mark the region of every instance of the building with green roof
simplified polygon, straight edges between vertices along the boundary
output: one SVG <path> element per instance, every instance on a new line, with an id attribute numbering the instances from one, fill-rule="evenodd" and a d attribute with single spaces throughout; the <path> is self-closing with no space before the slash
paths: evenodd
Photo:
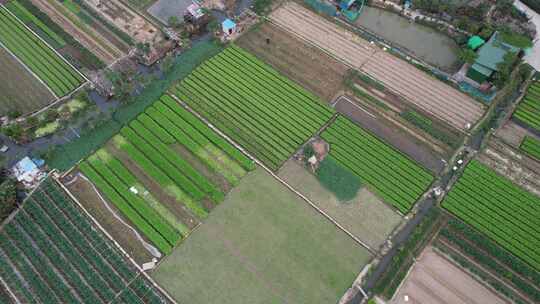
<path id="1" fill-rule="evenodd" d="M 487 43 L 482 45 L 477 52 L 478 56 L 473 65 L 469 69 L 467 73 L 467 77 L 479 83 L 482 83 L 489 79 L 498 69 L 497 65 L 504 61 L 504 56 L 510 52 L 516 53 L 521 50 L 518 48 L 503 42 L 498 39 L 499 34 L 495 32 Z"/>

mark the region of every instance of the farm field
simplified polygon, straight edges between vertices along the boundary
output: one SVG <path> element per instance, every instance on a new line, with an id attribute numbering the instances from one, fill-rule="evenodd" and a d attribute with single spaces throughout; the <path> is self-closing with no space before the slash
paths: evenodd
<path id="1" fill-rule="evenodd" d="M 540 81 L 537 81 L 529 86 L 527 93 L 518 106 L 513 114 L 513 118 L 517 120 L 526 126 L 540 132 Z"/>
<path id="2" fill-rule="evenodd" d="M 361 181 L 365 184 L 387 203 L 393 206 L 402 213 L 406 214 L 413 205 L 428 188 L 434 178 L 430 173 L 415 162 L 364 129 L 342 116 L 338 116 L 335 122 L 330 125 L 320 136 L 330 144 L 330 155 L 343 165 L 348 168 L 360 177 Z"/>
<path id="3" fill-rule="evenodd" d="M 38 110 L 50 103 L 55 99 L 54 95 L 36 78 L 29 72 L 10 54 L 4 49 L 0 47 L 0 65 L 2 68 L 2 76 L 0 76 L 0 102 L 0 116 L 6 115 L 9 111 L 16 110 L 25 114 Z"/>
<path id="4" fill-rule="evenodd" d="M 284 161 L 327 122 L 333 114 L 333 110 L 321 102 L 318 98 L 283 76 L 241 48 L 232 46 L 202 64 L 172 90 L 178 98 L 203 116 L 273 170 L 277 170 Z"/>
<path id="5" fill-rule="evenodd" d="M 365 187 L 362 188 L 354 199 L 348 202 L 340 202 L 335 195 L 323 187 L 314 175 L 310 173 L 300 164 L 293 160 L 288 160 L 280 170 L 278 175 L 294 188 L 308 198 L 321 209 L 354 235 L 376 251 L 382 245 L 386 238 L 401 221 L 401 216 L 381 201 Z"/>
<path id="6" fill-rule="evenodd" d="M 78 87 L 84 81 L 83 77 L 60 57 L 42 41 L 38 39 L 35 35 L 26 29 L 23 24 L 12 15 L 4 6 L 0 6 L 0 43 L 9 50 L 16 56 L 53 91 L 58 98 L 66 95 Z"/>
<path id="7" fill-rule="evenodd" d="M 5 225 L 0 233 L 0 274 L 20 302 L 27 303 L 171 303 L 166 297 L 153 287 L 151 282 L 144 277 L 111 242 L 95 227 L 91 221 L 52 179 L 47 179 L 40 186 L 25 202 L 21 210 Z"/>
<path id="8" fill-rule="evenodd" d="M 127 125 L 103 148 L 99 150 L 79 165 L 81 172 L 93 182 L 111 204 L 162 253 L 169 254 L 179 241 L 187 235 L 196 223 L 206 218 L 211 210 L 224 199 L 225 193 L 238 183 L 248 170 L 254 169 L 254 163 L 237 150 L 169 96 L 165 95 Z M 177 204 L 185 207 L 178 210 Z"/>
<path id="9" fill-rule="evenodd" d="M 83 9 L 77 4 L 71 1 L 65 1 L 61 2 L 50 0 L 31 0 L 33 5 L 37 7 L 64 30 L 75 39 L 83 46 L 89 50 L 105 63 L 110 64 L 116 59 L 126 54 L 129 50 L 129 44 L 124 41 L 101 21 L 92 16 Z"/>
<path id="10" fill-rule="evenodd" d="M 270 16 L 271 21 L 328 52 L 331 55 L 342 61 L 361 72 L 366 74 L 375 79 L 391 91 L 403 97 L 409 103 L 447 123 L 458 130 L 466 130 L 468 125 L 473 126 L 484 113 L 484 107 L 465 94 L 428 75 L 405 61 L 385 52 L 354 34 L 327 20 L 293 2 L 289 2 L 273 12 Z"/>
<path id="11" fill-rule="evenodd" d="M 487 288 L 466 272 L 442 256 L 431 247 L 427 247 L 422 253 L 403 284 L 390 303 L 392 304 L 411 303 L 447 304 L 464 303 L 485 303 L 502 304 L 507 302 L 491 290 Z M 406 294 L 409 299 L 408 303 L 404 298 Z"/>
<path id="12" fill-rule="evenodd" d="M 223 203 L 215 209 L 204 224 L 193 232 L 170 256 L 165 259 L 151 275 L 164 288 L 180 303 L 206 304 L 267 303 L 336 303 L 353 281 L 370 256 L 367 251 L 312 208 L 260 167 L 243 178 L 239 186 L 232 190 Z"/>
<path id="13" fill-rule="evenodd" d="M 443 207 L 472 226 L 488 235 L 505 248 L 538 270 L 540 269 L 540 198 L 522 189 L 480 162 L 473 160 L 466 168 L 463 174 L 448 194 L 442 203 Z"/>
<path id="14" fill-rule="evenodd" d="M 301 40 L 277 26 L 270 23 L 263 23 L 258 27 L 252 29 L 237 40 L 236 44 L 245 49 L 283 74 L 298 83 L 329 103 L 343 87 L 343 79 L 348 69 L 346 65 L 317 48 Z M 270 43 L 266 44 L 266 39 L 270 39 Z"/>
<path id="15" fill-rule="evenodd" d="M 520 150 L 521 150 L 533 158 L 540 161 L 540 140 L 537 139 L 533 137 L 527 136 L 526 136 L 520 146 Z"/>

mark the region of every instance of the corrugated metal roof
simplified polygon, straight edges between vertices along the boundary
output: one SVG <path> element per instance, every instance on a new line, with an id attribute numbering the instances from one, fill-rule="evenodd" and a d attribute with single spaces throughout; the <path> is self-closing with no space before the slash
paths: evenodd
<path id="1" fill-rule="evenodd" d="M 496 71 L 498 70 L 497 65 L 498 64 L 504 61 L 504 57 L 507 53 L 512 52 L 518 52 L 520 49 L 510 45 L 502 42 L 497 39 L 498 34 L 497 32 L 492 35 L 489 41 L 480 48 L 478 52 L 478 57 L 475 62 L 475 64 L 479 64 L 486 68 Z"/>

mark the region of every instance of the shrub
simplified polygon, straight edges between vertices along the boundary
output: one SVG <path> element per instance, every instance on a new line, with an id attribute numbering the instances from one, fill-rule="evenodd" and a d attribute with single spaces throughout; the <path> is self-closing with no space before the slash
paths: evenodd
<path id="1" fill-rule="evenodd" d="M 324 187 L 335 194 L 340 201 L 349 201 L 355 197 L 361 185 L 360 178 L 346 168 L 338 164 L 331 156 L 327 156 L 320 164 L 320 165 L 316 172 L 317 178 Z"/>

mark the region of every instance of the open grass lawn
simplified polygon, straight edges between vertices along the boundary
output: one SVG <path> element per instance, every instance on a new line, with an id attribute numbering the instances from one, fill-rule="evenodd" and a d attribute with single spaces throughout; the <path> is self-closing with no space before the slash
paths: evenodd
<path id="1" fill-rule="evenodd" d="M 54 100 L 54 96 L 48 91 L 46 87 L 37 80 L 32 74 L 25 70 L 21 64 L 2 47 L 0 47 L 0 116 L 6 115 L 9 111 L 16 110 L 22 113 L 27 113 L 35 111 L 45 106 Z"/>
<path id="2" fill-rule="evenodd" d="M 336 303 L 353 281 L 363 266 L 370 258 L 368 252 L 342 232 L 303 201 L 263 170 L 259 168 L 243 178 L 239 186 L 232 190 L 224 201 L 214 210 L 203 224 L 166 258 L 151 275 L 163 287 L 180 303 L 204 304 L 271 303 Z"/>
<path id="3" fill-rule="evenodd" d="M 361 188 L 355 198 L 348 202 L 340 202 L 333 193 L 324 188 L 314 175 L 309 173 L 305 168 L 293 160 L 289 160 L 279 171 L 279 176 L 309 199 L 346 229 L 376 251 L 386 238 L 399 223 L 401 219 L 400 215 L 382 201 L 365 187 Z"/>

